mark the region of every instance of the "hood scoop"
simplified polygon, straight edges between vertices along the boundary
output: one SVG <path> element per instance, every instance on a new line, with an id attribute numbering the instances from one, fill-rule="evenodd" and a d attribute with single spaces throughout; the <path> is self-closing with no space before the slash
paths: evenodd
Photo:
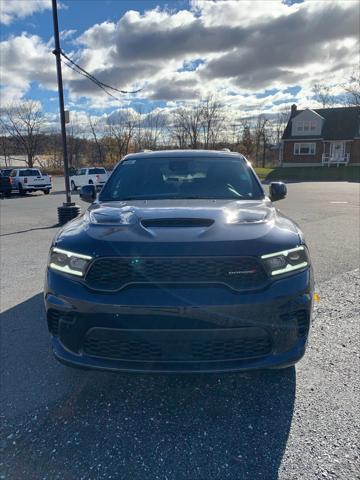
<path id="1" fill-rule="evenodd" d="M 167 218 L 145 219 L 141 220 L 141 224 L 146 228 L 150 228 L 154 227 L 159 228 L 178 228 L 201 227 L 209 227 L 214 223 L 214 219 L 202 218 L 181 218 L 178 217 L 174 218 Z"/>

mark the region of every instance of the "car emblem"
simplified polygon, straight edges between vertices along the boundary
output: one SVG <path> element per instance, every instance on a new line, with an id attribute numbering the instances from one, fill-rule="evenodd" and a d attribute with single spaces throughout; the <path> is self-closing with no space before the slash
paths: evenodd
<path id="1" fill-rule="evenodd" d="M 253 270 L 246 270 L 230 271 L 229 270 L 228 275 L 236 275 L 247 274 L 251 274 L 256 273 L 256 269 L 251 269 Z"/>

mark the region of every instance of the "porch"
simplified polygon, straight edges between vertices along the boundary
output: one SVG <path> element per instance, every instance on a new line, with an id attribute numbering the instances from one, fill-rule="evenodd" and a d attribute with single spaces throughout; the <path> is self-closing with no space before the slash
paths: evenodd
<path id="1" fill-rule="evenodd" d="M 323 153 L 322 156 L 322 166 L 326 166 L 330 167 L 332 165 L 336 165 L 337 167 L 340 165 L 348 165 L 348 164 L 350 160 L 350 153 L 344 153 L 340 155 L 338 154 L 327 153 Z"/>

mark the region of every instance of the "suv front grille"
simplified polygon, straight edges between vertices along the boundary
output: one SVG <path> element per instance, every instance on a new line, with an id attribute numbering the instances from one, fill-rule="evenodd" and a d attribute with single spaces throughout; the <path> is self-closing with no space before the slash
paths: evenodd
<path id="1" fill-rule="evenodd" d="M 87 284 L 91 289 L 107 291 L 116 291 L 130 284 L 203 284 L 210 283 L 224 284 L 236 290 L 250 290 L 260 288 L 267 281 L 267 276 L 262 266 L 256 258 L 249 257 L 120 257 L 113 258 L 99 258 L 92 263 L 85 278 Z"/>

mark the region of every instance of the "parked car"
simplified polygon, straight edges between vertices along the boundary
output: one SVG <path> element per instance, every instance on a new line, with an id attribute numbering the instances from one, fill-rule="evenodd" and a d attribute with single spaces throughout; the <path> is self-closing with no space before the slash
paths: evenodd
<path id="1" fill-rule="evenodd" d="M 8 174 L 7 176 L 1 169 L 0 174 L 0 196 L 3 197 L 10 197 L 11 195 L 12 185 L 11 178 Z"/>
<path id="2" fill-rule="evenodd" d="M 79 367 L 138 372 L 221 372 L 260 368 L 282 368 L 295 364 L 305 352 L 311 322 L 314 282 L 308 249 L 302 233 L 297 225 L 278 211 L 272 203 L 285 197 L 288 190 L 283 183 L 271 183 L 268 197 L 250 164 L 241 154 L 219 151 L 180 150 L 129 154 L 116 168 L 97 198 L 95 184 L 82 187 L 80 197 L 92 204 L 85 213 L 62 228 L 55 237 L 51 246 L 46 276 L 45 297 L 48 327 L 52 337 L 52 347 L 56 358 L 65 364 Z"/>
<path id="3" fill-rule="evenodd" d="M 5 176 L 10 176 L 12 171 L 13 171 L 13 168 L 4 168 L 0 170 L 0 173 L 4 175 Z"/>
<path id="4" fill-rule="evenodd" d="M 45 194 L 49 194 L 52 188 L 52 181 L 51 176 L 46 174 L 42 174 L 40 170 L 36 168 L 16 168 L 11 171 L 12 187 L 14 190 L 18 190 L 20 195 L 24 195 L 28 192 L 42 191 Z"/>
<path id="5" fill-rule="evenodd" d="M 70 183 L 72 191 L 76 191 L 78 188 L 88 184 L 94 184 L 99 190 L 104 185 L 107 180 L 108 176 L 107 172 L 106 172 L 105 168 L 99 167 L 92 167 L 90 168 L 82 168 L 76 171 L 74 175 L 70 176 Z"/>

